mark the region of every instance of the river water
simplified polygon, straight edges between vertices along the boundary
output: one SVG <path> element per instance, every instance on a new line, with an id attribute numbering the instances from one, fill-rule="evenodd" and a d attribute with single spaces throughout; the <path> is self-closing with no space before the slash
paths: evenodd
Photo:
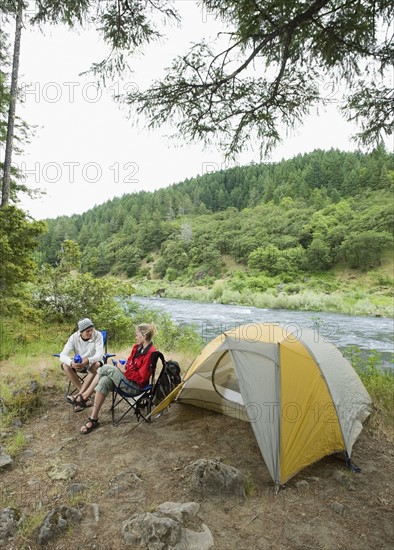
<path id="1" fill-rule="evenodd" d="M 277 323 L 292 331 L 305 328 L 315 331 L 316 337 L 332 343 L 341 349 L 354 346 L 366 351 L 376 350 L 381 353 L 386 365 L 394 367 L 393 361 L 394 341 L 394 319 L 388 318 L 353 316 L 335 313 L 298 311 L 278 309 L 264 309 L 253 307 L 237 305 L 228 305 L 213 303 L 205 303 L 186 300 L 162 298 L 150 298 L 133 296 L 133 300 L 147 307 L 164 311 L 179 325 L 194 325 L 201 334 L 203 340 L 208 341 L 219 334 L 236 326 L 248 323 Z"/>

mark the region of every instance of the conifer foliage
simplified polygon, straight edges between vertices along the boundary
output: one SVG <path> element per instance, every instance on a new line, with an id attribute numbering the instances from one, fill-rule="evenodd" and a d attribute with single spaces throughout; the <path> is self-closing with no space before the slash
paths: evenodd
<path id="1" fill-rule="evenodd" d="M 363 270 L 379 264 L 383 254 L 392 244 L 392 230 L 394 226 L 391 195 L 394 183 L 394 156 L 379 148 L 371 154 L 317 151 L 277 163 L 242 166 L 207 174 L 152 192 L 135 193 L 116 198 L 83 214 L 48 220 L 49 232 L 41 238 L 40 250 L 43 260 L 53 265 L 58 263 L 57 254 L 68 238 L 80 245 L 82 270 L 98 275 L 154 276 L 173 280 L 179 278 L 195 282 L 205 277 L 218 278 L 223 274 L 224 260 L 229 258 L 245 268 L 274 277 L 286 273 L 292 277 L 298 273 L 327 271 L 339 261 Z"/>
<path id="2" fill-rule="evenodd" d="M 203 37 L 186 52 L 179 51 L 163 78 L 154 82 L 145 90 L 136 87 L 122 99 L 147 119 L 149 127 L 171 122 L 182 139 L 203 141 L 210 145 L 214 142 L 232 157 L 249 144 L 251 134 L 259 140 L 262 152 L 271 150 L 280 140 L 283 127 L 292 127 L 300 123 L 313 107 L 335 101 L 348 119 L 360 124 L 359 141 L 365 145 L 377 144 L 383 135 L 392 133 L 394 107 L 391 69 L 393 54 L 392 27 L 392 3 L 388 0 L 312 0 L 203 0 L 200 4 L 203 13 L 220 22 L 220 31 L 215 41 L 208 43 Z M 91 2 L 84 0 L 37 0 L 36 22 L 65 22 L 69 24 L 86 23 L 98 29 L 109 47 L 110 55 L 103 60 L 95 61 L 92 66 L 93 71 L 104 79 L 117 76 L 132 62 L 130 54 L 162 36 L 160 22 L 178 22 L 180 18 L 175 2 L 163 0 L 150 1 L 126 0 Z M 168 35 L 172 27 L 164 27 Z"/>

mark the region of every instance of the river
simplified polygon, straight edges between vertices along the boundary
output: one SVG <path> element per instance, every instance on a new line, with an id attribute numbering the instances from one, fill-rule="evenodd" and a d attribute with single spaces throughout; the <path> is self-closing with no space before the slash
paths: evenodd
<path id="1" fill-rule="evenodd" d="M 394 319 L 375 317 L 353 316 L 336 313 L 314 312 L 277 309 L 264 309 L 253 307 L 237 305 L 228 305 L 213 303 L 205 303 L 186 300 L 162 298 L 150 298 L 133 296 L 133 300 L 147 307 L 164 311 L 179 325 L 195 325 L 199 330 L 204 341 L 208 341 L 222 332 L 235 326 L 250 323 L 277 323 L 291 330 L 297 329 L 308 328 L 315 331 L 316 337 L 332 343 L 342 349 L 352 346 L 356 346 L 361 349 L 367 351 L 375 350 L 382 354 L 386 366 L 394 367 L 393 362 L 394 340 Z"/>

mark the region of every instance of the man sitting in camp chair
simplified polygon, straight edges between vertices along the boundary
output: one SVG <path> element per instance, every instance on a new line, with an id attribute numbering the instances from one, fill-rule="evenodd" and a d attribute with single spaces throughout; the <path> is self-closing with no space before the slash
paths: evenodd
<path id="1" fill-rule="evenodd" d="M 95 330 L 93 323 L 89 318 L 83 318 L 78 323 L 78 330 L 71 335 L 60 354 L 60 360 L 62 368 L 70 382 L 75 386 L 76 390 L 73 394 L 67 395 L 66 400 L 74 406 L 75 413 L 81 411 L 89 404 L 83 399 L 82 394 L 89 386 L 97 373 L 97 369 L 104 364 L 104 346 L 103 337 L 100 331 Z M 78 373 L 87 373 L 83 381 L 78 375 Z"/>
<path id="2" fill-rule="evenodd" d="M 147 384 L 151 374 L 152 353 L 157 350 L 153 344 L 152 339 L 156 332 L 156 328 L 154 324 L 141 324 L 136 327 L 136 338 L 137 342 L 133 347 L 125 365 L 113 366 L 107 364 L 99 368 L 97 374 L 88 388 L 80 395 L 84 402 L 96 391 L 92 413 L 85 425 L 80 430 L 82 434 L 87 434 L 99 426 L 98 415 L 107 395 L 112 391 L 113 387 L 118 385 L 123 378 L 134 389 L 135 395 L 138 395 Z"/>

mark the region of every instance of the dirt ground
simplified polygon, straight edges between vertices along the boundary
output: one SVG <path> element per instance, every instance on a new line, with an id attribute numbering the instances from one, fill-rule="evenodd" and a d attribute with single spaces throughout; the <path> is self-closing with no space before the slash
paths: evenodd
<path id="1" fill-rule="evenodd" d="M 122 523 L 138 512 L 153 511 L 157 505 L 167 501 L 180 502 L 196 501 L 200 503 L 199 518 L 212 531 L 215 550 L 271 549 L 276 550 L 296 549 L 349 550 L 392 549 L 394 545 L 393 512 L 393 447 L 388 439 L 366 426 L 354 448 L 353 460 L 363 471 L 359 474 L 350 473 L 338 458 L 328 457 L 300 472 L 275 496 L 269 475 L 249 424 L 223 415 L 176 403 L 165 413 L 148 424 L 143 422 L 137 427 L 134 415 L 128 415 L 118 427 L 112 427 L 108 403 L 104 404 L 100 418 L 101 426 L 88 435 L 80 435 L 79 429 L 88 416 L 89 409 L 77 415 L 60 395 L 54 396 L 48 392 L 44 397 L 44 411 L 21 427 L 29 439 L 28 450 L 15 460 L 12 468 L 1 473 L 2 507 L 11 504 L 20 508 L 33 524 L 56 506 L 64 504 L 80 507 L 84 512 L 82 523 L 66 532 L 45 547 L 57 549 L 100 549 L 125 548 L 121 532 Z M 186 467 L 198 459 L 219 457 L 226 463 L 242 470 L 248 476 L 248 494 L 245 499 L 236 496 L 200 497 L 191 494 Z M 37 529 L 30 528 L 4 546 L 9 549 L 38 548 Z M 70 463 L 77 465 L 77 472 L 72 481 L 53 481 L 48 474 L 52 465 Z M 84 483 L 86 490 L 70 497 L 67 491 L 72 483 Z M 94 517 L 92 503 L 98 504 L 99 521 Z M 141 481 L 129 483 L 135 473 Z M 346 474 L 341 479 L 338 472 Z"/>

